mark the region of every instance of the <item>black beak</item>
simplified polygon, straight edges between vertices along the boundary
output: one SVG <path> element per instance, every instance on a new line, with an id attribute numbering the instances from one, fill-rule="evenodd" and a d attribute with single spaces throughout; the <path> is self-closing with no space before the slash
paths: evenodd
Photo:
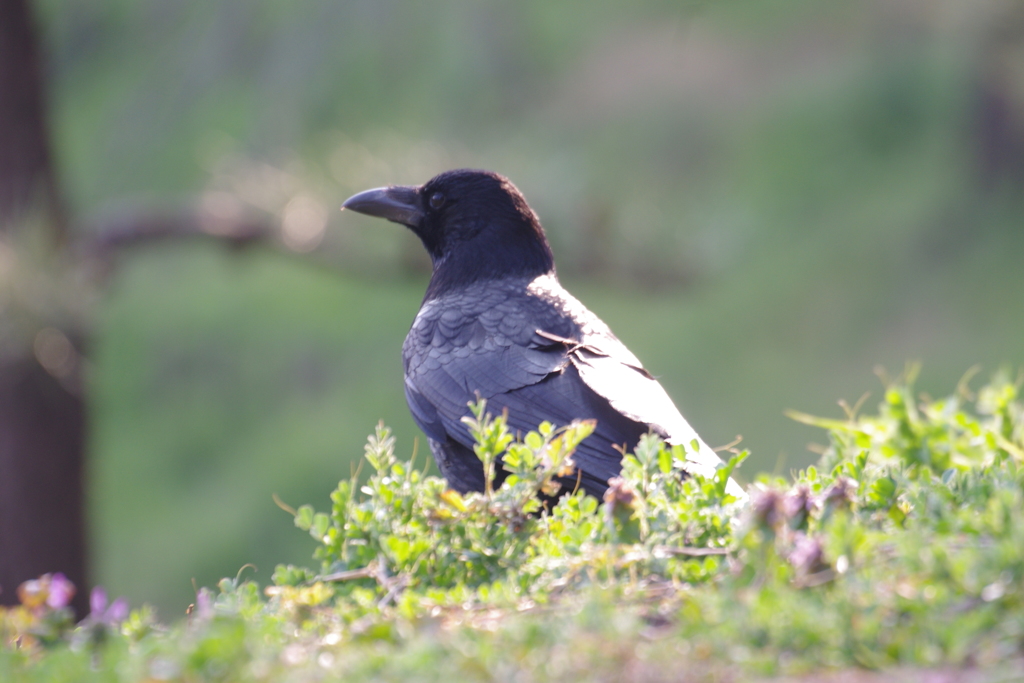
<path id="1" fill-rule="evenodd" d="M 410 186 L 391 186 L 367 190 L 354 195 L 346 200 L 340 208 L 350 210 L 376 217 L 380 217 L 413 228 L 418 227 L 424 216 L 423 211 L 420 206 L 418 188 Z"/>

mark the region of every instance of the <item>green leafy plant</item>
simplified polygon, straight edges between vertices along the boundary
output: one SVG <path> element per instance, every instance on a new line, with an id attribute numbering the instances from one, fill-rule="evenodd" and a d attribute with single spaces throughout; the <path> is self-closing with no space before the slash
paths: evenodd
<path id="1" fill-rule="evenodd" d="M 483 401 L 471 407 L 473 416 L 466 421 L 477 443 L 474 450 L 488 472 L 501 463 L 508 475 L 498 488 L 462 495 L 448 488 L 442 479 L 422 476 L 411 461 L 399 462 L 394 453 L 394 440 L 382 425 L 366 446 L 366 459 L 373 469 L 364 485 L 355 478 L 341 482 L 333 494 L 331 515 L 304 506 L 296 512 L 295 522 L 322 543 L 315 555 L 323 563 L 319 574 L 281 566 L 274 578 L 279 585 L 331 584 L 338 597 L 365 604 L 369 593 L 378 604 L 394 601 L 400 594 L 411 613 L 439 605 L 463 605 L 467 600 L 506 606 L 521 601 L 546 602 L 569 587 L 610 580 L 625 569 L 635 580 L 653 575 L 668 580 L 705 580 L 714 573 L 731 540 L 730 510 L 739 501 L 724 491 L 730 473 L 746 455 L 738 455 L 712 479 L 684 475 L 685 448 L 667 446 L 655 436 L 644 437 L 634 455 L 625 456 L 623 476 L 612 481 L 602 513 L 596 500 L 570 488 L 576 482 L 571 458 L 576 446 L 594 430 L 593 422 L 577 422 L 560 429 L 546 423 L 518 440 L 509 432 L 505 416 L 490 416 Z M 553 505 L 549 497 L 564 493 Z"/>
<path id="2" fill-rule="evenodd" d="M 327 674 L 355 680 L 490 680 L 519 674 L 534 680 L 611 677 L 658 680 L 682 671 L 714 677 L 805 672 L 834 667 L 981 667 L 994 675 L 1015 671 L 1024 652 L 1024 415 L 1018 395 L 1021 382 L 1001 373 L 974 395 L 963 384 L 953 396 L 938 400 L 914 396 L 915 367 L 887 388 L 876 415 L 850 410 L 838 421 L 791 413 L 795 419 L 826 430 L 829 439 L 818 464 L 785 479 L 761 475 L 749 489 L 749 502 L 728 495 L 725 482 L 747 454 L 737 453 L 711 477 L 683 475 L 686 447 L 669 446 L 650 434 L 642 439 L 601 502 L 574 490 L 572 453 L 594 427 L 585 421 L 559 428 L 546 424 L 520 439 L 510 433 L 504 416 L 490 416 L 481 401 L 468 421 L 484 468 L 508 473 L 500 485 L 462 496 L 395 455 L 395 441 L 383 425 L 368 440 L 365 458 L 372 471 L 339 483 L 329 514 L 305 505 L 294 512 L 295 524 L 317 538 L 318 569 L 280 566 L 266 590 L 241 577 L 221 581 L 218 592 L 201 588 L 188 620 L 164 629 L 142 610 L 116 620 L 103 605 L 78 626 L 61 613 L 66 586 L 51 577 L 57 607 L 43 608 L 42 591 L 26 591 L 27 604 L 3 612 L 5 646 L 0 649 L 0 670 L 11 680 L 49 680 L 57 670 L 67 679 L 248 680 L 318 680 Z"/>

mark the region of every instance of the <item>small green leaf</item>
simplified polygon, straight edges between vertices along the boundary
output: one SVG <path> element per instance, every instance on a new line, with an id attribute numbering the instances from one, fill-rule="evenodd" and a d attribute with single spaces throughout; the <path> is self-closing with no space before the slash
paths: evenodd
<path id="1" fill-rule="evenodd" d="M 330 519 L 328 515 L 324 513 L 316 513 L 313 517 L 309 531 L 312 536 L 319 541 L 325 536 L 330 525 Z"/>
<path id="2" fill-rule="evenodd" d="M 304 530 L 309 530 L 312 526 L 314 515 L 314 510 L 312 506 L 307 504 L 308 505 L 302 505 L 296 512 L 294 520 L 295 526 Z"/>
<path id="3" fill-rule="evenodd" d="M 672 452 L 665 448 L 662 448 L 658 455 L 658 462 L 660 471 L 664 474 L 669 474 L 672 470 Z"/>

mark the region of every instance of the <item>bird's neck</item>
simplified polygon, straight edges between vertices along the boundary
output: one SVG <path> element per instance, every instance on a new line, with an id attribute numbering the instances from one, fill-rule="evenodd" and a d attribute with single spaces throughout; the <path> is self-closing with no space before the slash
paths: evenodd
<path id="1" fill-rule="evenodd" d="M 492 280 L 524 279 L 528 281 L 545 274 L 555 275 L 553 257 L 547 243 L 536 245 L 493 245 L 481 250 L 461 248 L 433 258 L 433 272 L 424 299 L 428 301 L 475 284 Z"/>

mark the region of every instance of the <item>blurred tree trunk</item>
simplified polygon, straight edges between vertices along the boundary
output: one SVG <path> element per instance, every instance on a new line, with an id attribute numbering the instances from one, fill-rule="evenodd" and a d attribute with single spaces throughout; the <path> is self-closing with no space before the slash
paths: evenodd
<path id="1" fill-rule="evenodd" d="M 61 205 L 51 155 L 46 120 L 43 72 L 31 10 L 26 0 L 0 0 L 0 226 L 6 231 L 11 220 L 26 210 L 34 207 L 46 211 L 59 235 L 63 228 Z"/>
<path id="2" fill-rule="evenodd" d="M 65 342 L 77 334 L 48 330 L 35 337 L 36 343 L 0 349 L 0 589 L 0 604 L 17 603 L 16 588 L 21 582 L 47 572 L 63 572 L 79 588 L 73 604 L 81 617 L 87 600 L 86 551 L 83 500 L 84 403 L 78 390 L 80 366 L 47 362 L 47 353 L 52 361 L 54 334 Z M 42 63 L 30 5 L 27 0 L 0 0 L 0 240 L 13 243 L 20 229 L 50 230 L 49 248 L 57 251 L 64 241 L 64 220 L 48 138 Z"/>
<path id="3" fill-rule="evenodd" d="M 17 603 L 16 587 L 23 581 L 48 572 L 62 572 L 79 588 L 73 603 L 79 616 L 84 615 L 87 604 L 82 474 L 84 436 L 84 412 L 81 397 L 69 391 L 33 358 L 15 358 L 0 363 L 0 581 L 4 591 L 0 596 L 5 604 Z"/>

